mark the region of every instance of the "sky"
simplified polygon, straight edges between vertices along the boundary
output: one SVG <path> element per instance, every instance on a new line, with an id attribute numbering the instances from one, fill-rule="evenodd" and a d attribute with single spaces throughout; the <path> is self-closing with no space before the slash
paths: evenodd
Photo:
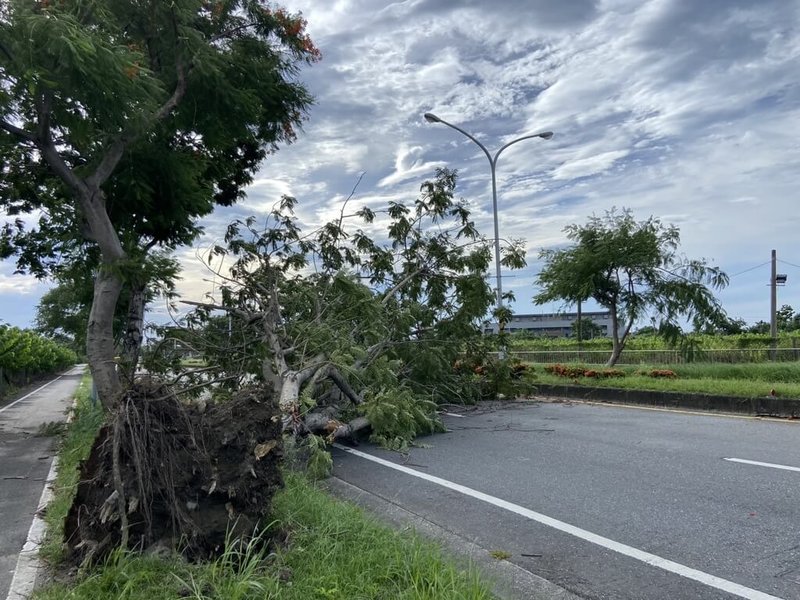
<path id="1" fill-rule="evenodd" d="M 286 0 L 283 5 L 308 19 L 308 30 L 324 55 L 320 63 L 303 68 L 299 76 L 316 98 L 298 141 L 269 156 L 241 204 L 206 218 L 204 238 L 178 252 L 185 271 L 177 289 L 187 298 L 199 299 L 217 283 L 198 257 L 221 237 L 225 225 L 235 217 L 264 214 L 283 193 L 297 197 L 300 221 L 309 229 L 335 216 L 358 182 L 350 205 L 380 207 L 390 201 L 413 202 L 422 182 L 444 166 L 459 170 L 458 194 L 470 203 L 478 230 L 493 239 L 490 163 L 479 147 L 456 130 L 422 119 L 428 111 L 476 136 L 492 153 L 515 138 L 543 131 L 554 131 L 552 139 L 523 140 L 504 151 L 497 160 L 499 237 L 526 239 L 529 265 L 521 271 L 503 273 L 503 289 L 515 291 L 515 313 L 552 312 L 566 308 L 562 304 L 533 305 L 540 250 L 565 245 L 564 226 L 581 223 L 614 207 L 631 209 L 637 221 L 653 216 L 681 229 L 681 253 L 716 264 L 731 276 L 730 285 L 717 295 L 730 316 L 752 323 L 770 318 L 770 250 L 777 250 L 778 272 L 787 274 L 787 285 L 778 289 L 778 305 L 789 304 L 800 310 L 800 135 L 800 3 L 792 0 L 413 0 Z M 39 297 L 52 284 L 13 274 L 13 264 L 0 262 L 0 320 L 19 326 L 31 325 Z M 154 304 L 148 318 L 163 322 L 168 316 L 163 302 Z"/>

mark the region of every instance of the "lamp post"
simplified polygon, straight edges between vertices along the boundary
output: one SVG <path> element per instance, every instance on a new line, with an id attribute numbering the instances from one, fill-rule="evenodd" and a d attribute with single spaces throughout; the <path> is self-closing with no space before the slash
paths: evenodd
<path id="1" fill-rule="evenodd" d="M 526 139 L 537 138 L 548 140 L 553 137 L 553 132 L 546 131 L 520 137 L 505 144 L 492 156 L 488 149 L 477 139 L 472 135 L 459 127 L 448 122 L 431 113 L 425 113 L 423 118 L 430 123 L 441 123 L 463 134 L 480 147 L 489 161 L 491 169 L 495 248 L 495 259 L 497 294 L 497 308 L 501 309 L 503 305 L 502 292 L 500 246 L 496 177 L 496 166 L 498 158 L 503 151 L 510 146 Z M 500 322 L 498 313 L 498 334 L 500 331 Z"/>

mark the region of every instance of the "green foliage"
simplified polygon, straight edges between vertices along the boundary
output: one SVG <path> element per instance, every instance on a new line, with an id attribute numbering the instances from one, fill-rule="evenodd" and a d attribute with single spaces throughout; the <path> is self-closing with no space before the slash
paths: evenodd
<path id="1" fill-rule="evenodd" d="M 371 441 L 378 443 L 387 448 L 398 450 L 405 450 L 410 442 L 418 436 L 444 431 L 444 428 L 436 412 L 436 403 L 416 396 L 410 389 L 395 387 L 390 390 L 381 389 L 366 395 L 365 402 L 361 408 L 362 412 L 369 420 L 372 427 Z"/>
<path id="2" fill-rule="evenodd" d="M 263 159 L 280 144 L 292 142 L 311 102 L 309 92 L 295 80 L 300 64 L 318 61 L 320 54 L 305 32 L 305 20 L 263 0 L 173 0 L 115 0 L 51 1 L 9 0 L 3 3 L 0 31 L 0 205 L 9 216 L 36 213 L 38 222 L 29 230 L 20 217 L 6 223 L 0 232 L 0 259 L 16 256 L 18 269 L 42 276 L 57 275 L 63 265 L 82 264 L 105 275 L 97 278 L 99 295 L 87 351 L 103 402 L 116 398 L 119 379 L 111 370 L 114 309 L 121 283 L 128 283 L 133 297 L 154 281 L 173 283 L 175 272 L 155 272 L 144 259 L 155 246 L 167 250 L 192 241 L 201 233 L 196 221 L 219 205 L 229 206 L 241 198 Z M 137 352 L 140 302 L 131 300 L 132 311 L 123 354 L 131 363 Z"/>
<path id="3" fill-rule="evenodd" d="M 456 173 L 440 168 L 434 180 L 422 183 L 418 199 L 408 205 L 393 201 L 384 211 L 356 211 L 349 215 L 343 205 L 340 217 L 307 234 L 301 231 L 293 210 L 296 200 L 285 196 L 266 219 L 246 218 L 229 225 L 224 246 L 212 248 L 208 261 L 225 255 L 232 267 L 220 289 L 221 303 L 200 308 L 186 318 L 186 328 L 164 332 L 200 352 L 207 367 L 204 376 L 226 379 L 218 387 L 235 387 L 244 377 L 268 378 L 279 394 L 280 374 L 310 372 L 296 400 L 304 412 L 330 407 L 337 415 L 347 403 L 330 372 L 335 371 L 357 396 L 366 400 L 362 408 L 372 424 L 374 439 L 393 448 L 405 447 L 414 436 L 435 430 L 439 423 L 433 415 L 436 402 L 475 402 L 482 392 L 471 374 L 457 373 L 452 367 L 459 355 L 488 351 L 480 326 L 495 298 L 484 277 L 491 261 L 491 245 L 476 233 L 467 204 L 455 198 Z M 383 225 L 389 238 L 382 241 L 368 236 L 353 220 Z"/>
<path id="4" fill-rule="evenodd" d="M 590 340 L 599 337 L 603 337 L 604 329 L 590 318 L 586 317 L 581 317 L 580 322 L 577 320 L 571 324 L 572 336 L 575 340 Z"/>
<path id="5" fill-rule="evenodd" d="M 679 233 L 676 227 L 663 225 L 653 217 L 637 223 L 628 209 L 618 213 L 613 209 L 601 217 L 592 216 L 586 225 L 570 225 L 565 230 L 573 246 L 559 250 L 543 250 L 540 255 L 546 262 L 537 279 L 542 290 L 534 299 L 537 304 L 560 300 L 570 303 L 591 298 L 612 313 L 612 339 L 615 353 L 612 357 L 612 365 L 624 347 L 633 324 L 648 315 L 652 318 L 660 335 L 673 343 L 679 339 L 681 332 L 679 325 L 680 319 L 687 318 L 700 330 L 706 323 L 719 323 L 725 320 L 725 314 L 710 288 L 719 289 L 728 284 L 728 276 L 716 267 L 708 266 L 705 260 L 691 260 L 678 255 Z"/>
<path id="6" fill-rule="evenodd" d="M 6 377 L 11 373 L 25 372 L 30 377 L 51 373 L 74 364 L 77 360 L 75 352 L 60 344 L 33 331 L 21 329 L 0 323 L 0 370 L 6 371 Z"/>
<path id="7" fill-rule="evenodd" d="M 304 439 L 305 448 L 304 449 L 308 454 L 305 466 L 305 471 L 312 480 L 320 480 L 330 476 L 333 466 L 333 461 L 325 440 L 323 437 L 311 434 Z"/>

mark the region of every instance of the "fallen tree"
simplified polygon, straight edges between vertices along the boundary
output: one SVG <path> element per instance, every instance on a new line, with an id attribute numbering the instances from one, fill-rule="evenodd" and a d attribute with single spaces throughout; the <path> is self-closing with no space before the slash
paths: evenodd
<path id="1" fill-rule="evenodd" d="M 227 231 L 226 247 L 216 246 L 210 253 L 209 264 L 217 257 L 233 259 L 228 273 L 218 270 L 215 275 L 224 281 L 216 301 L 185 301 L 196 309 L 185 319 L 185 327 L 168 331 L 166 337 L 202 358 L 205 367 L 193 374 L 184 372 L 180 377 L 198 382 L 214 381 L 217 396 L 229 393 L 244 381 L 256 380 L 272 388 L 287 427 L 294 435 L 319 434 L 330 442 L 370 431 L 373 440 L 392 448 L 404 448 L 415 436 L 441 428 L 435 410 L 438 402 L 473 402 L 481 396 L 475 373 L 454 369 L 457 357 L 486 351 L 486 340 L 481 334 L 481 325 L 495 298 L 484 276 L 492 258 L 490 243 L 476 232 L 466 202 L 454 198 L 456 174 L 444 169 L 422 186 L 419 198 L 410 206 L 394 202 L 378 214 L 367 207 L 348 215 L 345 200 L 338 219 L 305 236 L 293 216 L 294 198 L 283 197 L 263 228 L 256 228 L 254 218 L 233 223 Z M 509 268 L 524 265 L 522 246 L 515 244 L 507 248 L 503 261 Z M 355 220 L 372 229 L 373 235 L 346 226 Z M 162 349 L 174 348 L 174 344 L 164 343 Z M 385 226 L 381 235 L 374 225 Z"/>

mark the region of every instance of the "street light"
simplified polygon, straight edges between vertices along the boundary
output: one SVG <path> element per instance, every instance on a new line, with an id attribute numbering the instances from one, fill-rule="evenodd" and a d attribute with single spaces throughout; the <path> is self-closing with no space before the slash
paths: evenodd
<path id="1" fill-rule="evenodd" d="M 502 295 L 501 268 L 499 227 L 496 180 L 496 166 L 499 155 L 510 146 L 526 139 L 537 138 L 548 140 L 553 137 L 553 132 L 547 131 L 520 137 L 505 144 L 492 156 L 485 146 L 472 135 L 459 127 L 448 122 L 431 113 L 424 113 L 424 119 L 430 123 L 441 123 L 461 133 L 478 145 L 485 154 L 490 163 L 492 180 L 492 191 L 494 226 L 496 279 L 497 285 L 497 308 L 501 309 L 503 304 Z M 498 333 L 500 323 L 498 319 Z"/>

